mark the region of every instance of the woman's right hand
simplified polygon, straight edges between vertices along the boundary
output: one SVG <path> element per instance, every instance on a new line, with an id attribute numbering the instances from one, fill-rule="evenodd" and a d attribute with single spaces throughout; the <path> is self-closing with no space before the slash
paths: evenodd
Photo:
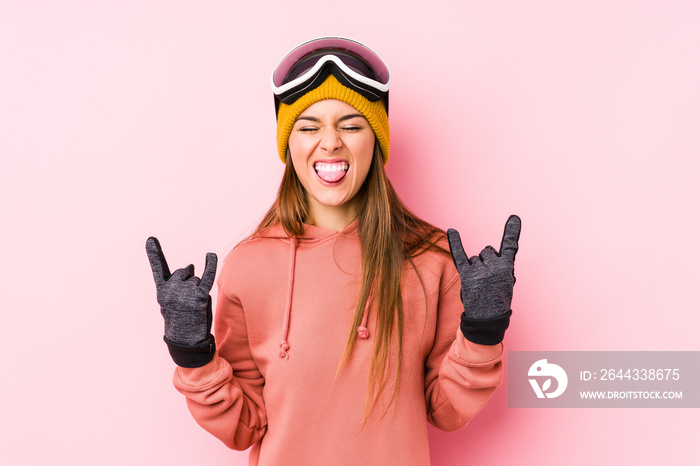
<path id="1" fill-rule="evenodd" d="M 213 339 L 210 335 L 212 320 L 211 298 L 209 294 L 214 282 L 217 264 L 217 255 L 209 252 L 206 256 L 205 268 L 201 280 L 194 275 L 194 266 L 192 265 L 177 270 L 171 274 L 158 240 L 154 237 L 149 237 L 146 243 L 146 251 L 149 259 L 157 289 L 157 300 L 160 304 L 165 326 L 165 339 L 169 346 L 175 362 L 182 366 L 173 353 L 172 344 L 176 346 L 197 346 L 209 340 L 213 343 Z M 193 367 L 188 364 L 184 367 Z"/>

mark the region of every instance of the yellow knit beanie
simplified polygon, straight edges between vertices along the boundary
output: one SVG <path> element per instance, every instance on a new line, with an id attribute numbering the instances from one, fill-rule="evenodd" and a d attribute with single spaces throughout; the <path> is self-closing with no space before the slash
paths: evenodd
<path id="1" fill-rule="evenodd" d="M 342 101 L 352 106 L 364 116 L 373 130 L 380 146 L 385 165 L 389 157 L 390 134 L 387 110 L 382 100 L 372 102 L 355 91 L 344 86 L 331 74 L 320 86 L 307 93 L 290 105 L 280 103 L 277 118 L 277 139 L 279 155 L 282 161 L 286 163 L 286 156 L 289 137 L 296 119 L 303 111 L 316 102 L 327 99 L 334 99 Z"/>

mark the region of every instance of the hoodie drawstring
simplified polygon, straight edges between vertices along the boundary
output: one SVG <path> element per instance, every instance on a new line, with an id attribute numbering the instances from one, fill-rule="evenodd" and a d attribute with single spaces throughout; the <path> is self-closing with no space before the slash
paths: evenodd
<path id="1" fill-rule="evenodd" d="M 374 283 L 372 283 L 368 296 L 364 310 L 361 325 L 357 327 L 358 337 L 365 340 L 369 338 L 369 331 L 367 327 L 368 320 L 372 294 L 373 293 Z"/>
<path id="2" fill-rule="evenodd" d="M 279 345 L 281 349 L 279 354 L 280 358 L 287 358 L 290 347 L 288 342 L 288 338 L 291 315 L 293 293 L 295 273 L 296 257 L 296 252 L 298 241 L 297 236 L 291 236 L 290 241 L 288 287 L 284 323 L 282 339 Z M 371 300 L 374 287 L 374 282 L 370 288 L 361 323 L 357 328 L 358 337 L 365 340 L 369 338 L 369 331 L 367 326 L 371 304 Z"/>
<path id="3" fill-rule="evenodd" d="M 293 235 L 290 239 L 290 256 L 289 263 L 288 286 L 287 301 L 286 305 L 283 335 L 280 345 L 282 349 L 279 355 L 282 359 L 288 356 L 287 352 L 290 348 L 288 341 L 289 326 L 291 313 L 293 289 L 294 281 L 297 237 Z"/>

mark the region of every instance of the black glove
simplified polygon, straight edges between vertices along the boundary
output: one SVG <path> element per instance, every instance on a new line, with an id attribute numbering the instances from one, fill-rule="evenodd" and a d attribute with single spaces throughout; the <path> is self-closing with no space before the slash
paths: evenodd
<path id="1" fill-rule="evenodd" d="M 164 339 L 167 344 L 171 355 L 176 364 L 185 367 L 199 367 L 205 365 L 213 358 L 215 347 L 214 339 L 211 333 L 212 315 L 210 291 L 213 285 L 217 266 L 217 255 L 211 252 L 206 255 L 205 269 L 201 280 L 194 275 L 194 266 L 192 265 L 177 270 L 171 274 L 158 240 L 154 237 L 149 237 L 146 243 L 146 250 L 151 266 L 157 290 L 157 300 L 160 304 L 165 326 L 165 334 Z"/>
<path id="2" fill-rule="evenodd" d="M 509 324 L 513 287 L 515 282 L 514 269 L 515 256 L 518 250 L 518 242 L 521 226 L 521 219 L 515 215 L 511 215 L 506 224 L 499 253 L 492 247 L 487 245 L 478 256 L 467 258 L 458 232 L 453 229 L 448 230 L 448 239 L 453 259 L 461 279 L 461 298 L 464 308 L 460 327 L 466 339 L 479 344 L 494 345 L 500 343 Z"/>

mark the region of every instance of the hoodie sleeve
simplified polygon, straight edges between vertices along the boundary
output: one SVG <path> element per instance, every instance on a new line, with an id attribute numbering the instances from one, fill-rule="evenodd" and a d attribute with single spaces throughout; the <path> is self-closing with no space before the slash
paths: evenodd
<path id="1" fill-rule="evenodd" d="M 264 380 L 250 352 L 244 314 L 239 301 L 226 295 L 219 286 L 215 323 L 217 347 L 217 353 L 212 361 L 203 367 L 190 369 L 177 367 L 174 377 L 174 385 L 187 399 L 187 405 L 193 417 L 199 425 L 219 439 L 230 448 L 243 451 L 261 440 L 266 431 L 267 421 L 263 395 Z"/>
<path id="2" fill-rule="evenodd" d="M 437 306 L 434 344 L 426 359 L 425 376 L 425 392 L 428 422 L 445 431 L 453 431 L 463 428 L 483 407 L 502 382 L 503 368 L 501 360 L 503 353 L 503 343 L 491 346 L 477 344 L 466 340 L 459 329 L 460 317 L 463 310 L 460 298 L 460 286 L 459 275 L 454 271 L 454 278 L 450 270 L 447 284 L 441 291 Z"/>

